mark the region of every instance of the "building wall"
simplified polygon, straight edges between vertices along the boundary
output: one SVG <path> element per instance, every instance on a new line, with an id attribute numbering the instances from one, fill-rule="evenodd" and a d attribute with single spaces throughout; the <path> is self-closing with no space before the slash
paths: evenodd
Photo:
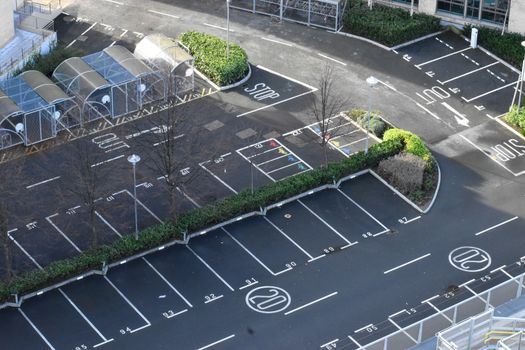
<path id="1" fill-rule="evenodd" d="M 418 8 L 419 12 L 428 14 L 430 15 L 434 15 L 436 11 L 437 1 L 435 0 L 419 0 L 419 6 Z"/>
<path id="2" fill-rule="evenodd" d="M 525 2 L 522 0 L 513 0 L 511 3 L 510 13 L 509 20 L 509 31 L 514 32 L 525 34 Z"/>
<path id="3" fill-rule="evenodd" d="M 0 47 L 3 47 L 14 35 L 14 29 L 13 6 L 13 0 L 0 0 Z"/>

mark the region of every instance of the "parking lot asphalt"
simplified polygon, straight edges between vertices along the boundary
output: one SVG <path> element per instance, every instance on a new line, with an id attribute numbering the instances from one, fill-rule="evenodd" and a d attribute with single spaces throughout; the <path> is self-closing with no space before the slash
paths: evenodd
<path id="1" fill-rule="evenodd" d="M 495 120 L 503 113 L 512 88 L 513 70 L 478 49 L 469 49 L 465 40 L 448 32 L 386 55 L 389 65 L 370 58 L 365 69 L 376 69 L 382 83 L 377 92 L 385 98 L 374 100 L 394 124 L 422 131 L 429 141 L 441 165 L 443 180 L 441 191 L 431 213 L 423 215 L 370 173 L 348 180 L 337 190 L 326 190 L 269 211 L 266 216 L 247 219 L 191 240 L 187 246 L 176 245 L 108 270 L 108 275 L 88 277 L 25 301 L 19 309 L 0 310 L 0 332 L 8 336 L 7 349 L 81 349 L 94 348 L 134 349 L 283 348 L 356 348 L 501 282 L 524 271 L 522 235 L 523 230 L 521 170 L 521 139 Z M 181 172 L 196 175 L 181 187 L 180 212 L 251 187 L 252 174 L 255 187 L 283 179 L 324 164 L 315 123 L 306 122 L 298 115 L 306 114 L 313 89 L 301 70 L 290 71 L 290 63 L 282 63 L 282 70 L 263 62 L 256 53 L 252 79 L 245 85 L 226 93 L 216 93 L 182 105 L 198 130 L 196 140 L 180 137 Z M 69 144 L 5 164 L 17 164 L 26 176 L 13 179 L 13 186 L 23 189 L 12 201 L 18 210 L 11 222 L 16 271 L 23 271 L 86 250 L 89 233 L 85 210 L 75 195 L 64 189 L 74 181 L 66 170 L 48 166 L 69 158 Z M 130 152 L 150 150 L 133 134 L 152 127 L 145 118 L 110 128 L 97 124 L 89 137 L 98 162 L 109 170 L 97 223 L 103 243 L 133 232 L 131 172 L 125 158 Z M 148 31 L 121 29 L 115 16 L 117 8 L 108 10 L 106 21 L 71 16 L 64 23 L 66 36 L 58 38 L 88 53 L 112 44 L 131 45 Z M 161 174 L 146 165 L 138 168 L 139 226 L 143 228 L 166 218 L 167 207 Z M 335 45 L 358 59 L 378 50 L 329 33 L 316 33 L 310 45 L 348 63 L 348 80 L 354 79 L 351 59 L 332 52 Z M 329 160 L 341 159 L 363 148 L 363 131 L 350 122 L 341 139 L 330 142 Z M 470 249 L 484 259 L 479 269 L 459 269 L 453 262 L 462 249 Z M 304 45 L 304 26 L 287 25 L 282 37 L 297 35 L 297 45 Z M 402 114 L 409 104 L 420 113 Z M 364 96 L 360 90 L 353 90 L 356 100 Z M 387 105 L 399 105 L 401 111 L 393 112 Z M 104 139 L 110 139 L 114 147 L 105 148 Z M 249 50 L 255 44 L 243 36 Z M 254 17 L 240 15 L 239 23 Z M 286 45 L 278 51 L 297 50 Z M 273 93 L 258 95 L 258 88 Z"/>

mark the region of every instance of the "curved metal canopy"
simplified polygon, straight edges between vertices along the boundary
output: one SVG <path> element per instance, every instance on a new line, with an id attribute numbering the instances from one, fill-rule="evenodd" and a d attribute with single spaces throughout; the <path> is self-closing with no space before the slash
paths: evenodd
<path id="1" fill-rule="evenodd" d="M 64 88 L 66 92 L 76 95 L 85 100 L 94 92 L 102 88 L 111 87 L 111 84 L 105 79 L 87 63 L 81 58 L 75 56 L 64 61 L 57 67 L 53 73 L 53 78 Z"/>
<path id="2" fill-rule="evenodd" d="M 190 54 L 180 47 L 177 41 L 160 33 L 155 33 L 144 37 L 137 45 L 134 52 L 135 56 L 139 58 L 147 61 L 156 67 L 164 70 L 173 71 L 176 67 L 185 62 L 194 60 Z"/>
<path id="3" fill-rule="evenodd" d="M 24 72 L 20 75 L 29 86 L 44 100 L 49 104 L 54 104 L 61 101 L 72 99 L 54 83 L 40 71 L 33 70 L 29 70 Z"/>

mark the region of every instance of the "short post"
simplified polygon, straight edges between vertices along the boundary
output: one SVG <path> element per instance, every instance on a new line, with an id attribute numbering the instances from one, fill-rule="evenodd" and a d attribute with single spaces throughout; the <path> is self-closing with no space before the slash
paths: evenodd
<path id="1" fill-rule="evenodd" d="M 476 28 L 472 28 L 471 31 L 470 47 L 474 49 L 477 48 L 478 44 L 478 29 Z"/>
<path id="2" fill-rule="evenodd" d="M 229 60 L 230 43 L 229 42 L 229 35 L 230 29 L 229 31 L 230 6 L 231 0 L 226 0 L 227 10 L 227 45 L 226 50 L 227 56 L 227 60 Z"/>

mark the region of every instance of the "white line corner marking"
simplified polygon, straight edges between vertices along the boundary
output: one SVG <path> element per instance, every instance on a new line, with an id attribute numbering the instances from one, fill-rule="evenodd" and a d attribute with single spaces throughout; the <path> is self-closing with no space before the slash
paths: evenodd
<path id="1" fill-rule="evenodd" d="M 396 267 L 395 267 L 384 272 L 384 274 L 387 274 L 394 271 L 404 267 L 408 265 L 423 259 L 426 258 L 432 254 L 430 253 L 428 253 L 415 259 L 409 261 Z"/>
<path id="2" fill-rule="evenodd" d="M 327 295 L 323 297 L 317 299 L 308 303 L 298 307 L 292 310 L 286 312 L 285 315 L 288 315 L 307 307 L 312 305 L 316 303 L 329 298 L 338 294 L 338 292 L 334 292 L 332 293 Z"/>

